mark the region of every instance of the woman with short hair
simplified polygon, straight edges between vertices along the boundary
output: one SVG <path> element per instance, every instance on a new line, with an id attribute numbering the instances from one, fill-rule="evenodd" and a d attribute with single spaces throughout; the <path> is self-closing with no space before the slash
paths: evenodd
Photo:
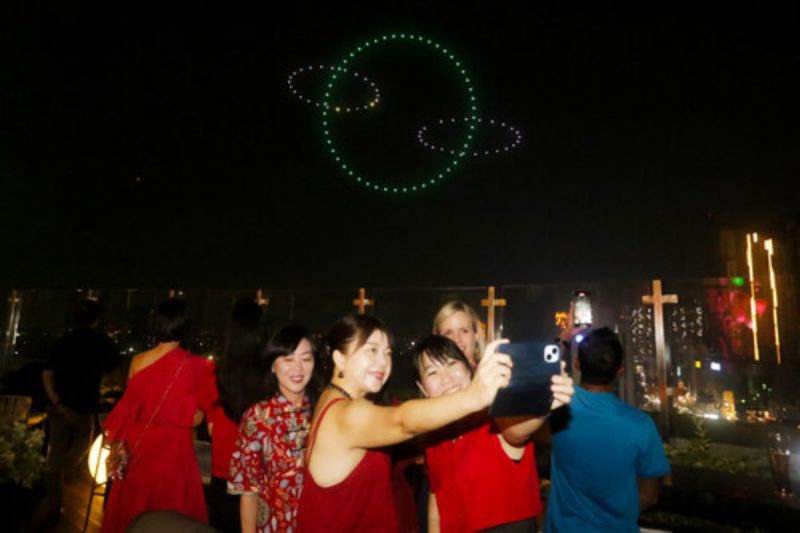
<path id="1" fill-rule="evenodd" d="M 504 429 L 512 427 L 518 432 L 526 431 L 528 436 L 539 428 L 546 417 L 521 417 L 496 421 L 484 410 L 451 425 L 427 439 L 426 460 L 430 485 L 428 501 L 428 531 L 432 533 L 453 533 L 488 530 L 507 533 L 536 532 L 536 517 L 542 510 L 533 444 L 529 441 L 511 443 L 501 434 Z M 413 364 L 418 387 L 426 398 L 440 398 L 455 394 L 469 386 L 473 377 L 473 368 L 457 344 L 444 336 L 430 335 L 415 344 Z M 565 375 L 553 376 L 551 389 L 554 398 L 552 409 L 570 402 L 573 392 L 572 380 Z"/>
<path id="2" fill-rule="evenodd" d="M 290 325 L 280 329 L 272 336 L 263 350 L 262 363 L 265 388 L 262 398 L 246 410 L 242 417 L 234 451 L 231 457 L 228 492 L 240 495 L 241 529 L 243 533 L 274 533 L 295 530 L 297 518 L 297 506 L 304 479 L 303 464 L 312 406 L 317 393 L 315 374 L 317 359 L 316 347 L 309 333 L 302 326 Z"/>

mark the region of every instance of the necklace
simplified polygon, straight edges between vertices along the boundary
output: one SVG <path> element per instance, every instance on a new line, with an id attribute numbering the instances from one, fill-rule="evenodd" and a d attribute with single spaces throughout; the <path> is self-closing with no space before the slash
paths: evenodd
<path id="1" fill-rule="evenodd" d="M 343 388 L 331 382 L 327 384 L 327 388 L 333 389 L 339 392 L 345 396 L 348 400 L 352 400 L 352 398 L 350 394 Z"/>

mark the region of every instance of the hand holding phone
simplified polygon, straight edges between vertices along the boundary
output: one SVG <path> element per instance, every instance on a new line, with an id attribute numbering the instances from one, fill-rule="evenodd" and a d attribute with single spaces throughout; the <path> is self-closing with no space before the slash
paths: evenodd
<path id="1" fill-rule="evenodd" d="M 482 409 L 493 402 L 498 392 L 508 385 L 511 378 L 513 363 L 509 356 L 497 348 L 507 345 L 508 339 L 498 339 L 489 344 L 479 362 L 469 388 L 478 400 Z"/>
<path id="2" fill-rule="evenodd" d="M 553 395 L 553 401 L 551 405 L 551 410 L 555 410 L 564 405 L 571 403 L 571 400 L 574 394 L 574 384 L 573 380 L 566 372 L 566 363 L 561 360 L 561 373 L 553 376 L 552 379 L 551 391 Z"/>
<path id="3" fill-rule="evenodd" d="M 490 414 L 495 417 L 532 415 L 540 416 L 549 412 L 553 403 L 553 393 L 551 389 L 552 376 L 562 373 L 560 348 L 555 344 L 536 342 L 525 342 L 523 343 L 511 343 L 500 346 L 499 350 L 511 357 L 514 369 L 508 386 L 500 390 L 490 408 Z"/>

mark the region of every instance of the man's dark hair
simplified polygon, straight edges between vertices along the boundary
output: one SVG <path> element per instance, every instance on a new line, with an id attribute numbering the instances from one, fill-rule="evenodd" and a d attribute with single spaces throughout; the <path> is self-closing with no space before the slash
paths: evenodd
<path id="1" fill-rule="evenodd" d="M 188 306 L 185 300 L 175 298 L 171 298 L 162 302 L 155 308 L 152 319 L 151 331 L 156 341 L 160 343 L 164 342 L 183 341 L 188 333 L 189 325 Z"/>
<path id="2" fill-rule="evenodd" d="M 80 302 L 76 308 L 75 317 L 75 323 L 78 328 L 91 328 L 99 318 L 101 309 L 99 303 L 95 300 L 91 299 L 87 299 Z"/>
<path id="3" fill-rule="evenodd" d="M 623 361 L 623 348 L 618 336 L 608 326 L 590 331 L 579 344 L 578 353 L 582 383 L 594 385 L 607 385 L 613 382 Z"/>

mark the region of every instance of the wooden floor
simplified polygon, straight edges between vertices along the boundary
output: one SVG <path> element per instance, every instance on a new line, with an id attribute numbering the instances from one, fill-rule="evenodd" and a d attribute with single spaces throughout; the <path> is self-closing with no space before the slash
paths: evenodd
<path id="1" fill-rule="evenodd" d="M 86 516 L 88 502 L 91 489 L 91 481 L 83 477 L 68 481 L 64 487 L 63 504 L 64 508 L 60 523 L 57 527 L 48 530 L 49 533 L 77 533 L 83 531 L 84 520 Z M 86 531 L 94 533 L 99 532 L 103 514 L 103 496 L 97 496 L 93 498 Z M 103 490 L 102 486 L 99 491 Z"/>
<path id="2" fill-rule="evenodd" d="M 59 525 L 46 531 L 50 533 L 78 533 L 82 531 L 86 515 L 89 496 L 92 489 L 92 483 L 88 475 L 88 471 L 82 471 L 80 475 L 66 481 L 63 496 L 63 513 Z M 195 441 L 194 445 L 204 485 L 209 483 L 210 479 L 211 459 L 211 452 L 209 443 L 202 441 Z M 86 531 L 93 533 L 99 532 L 103 516 L 103 496 L 97 496 L 93 498 Z M 105 487 L 101 486 L 97 491 L 102 492 Z"/>

